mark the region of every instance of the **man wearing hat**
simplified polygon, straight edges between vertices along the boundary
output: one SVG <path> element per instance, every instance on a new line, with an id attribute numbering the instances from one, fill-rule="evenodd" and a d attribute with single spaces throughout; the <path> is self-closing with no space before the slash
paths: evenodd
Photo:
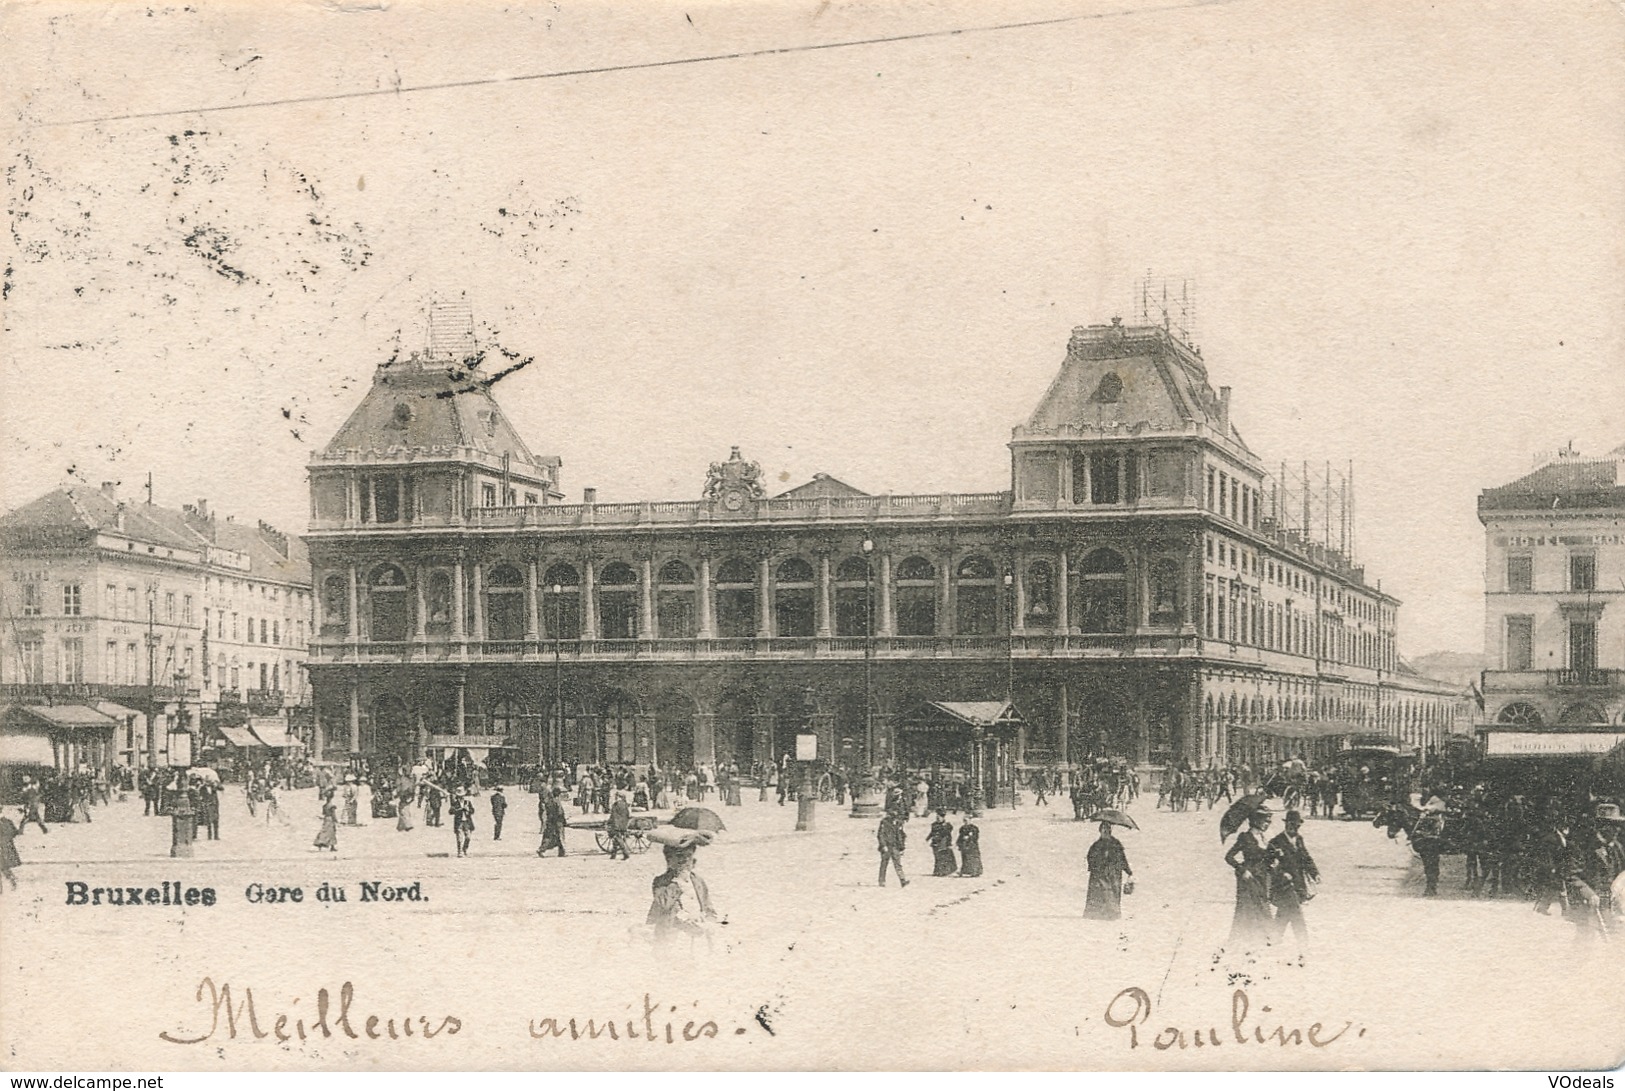
<path id="1" fill-rule="evenodd" d="M 1434 795 L 1424 807 L 1411 834 L 1412 847 L 1423 862 L 1425 881 L 1424 897 L 1437 897 L 1445 822 L 1446 804 L 1438 797 Z"/>
<path id="2" fill-rule="evenodd" d="M 1271 867 L 1270 900 L 1277 910 L 1275 921 L 1277 939 L 1284 938 L 1287 928 L 1291 927 L 1300 947 L 1307 945 L 1307 928 L 1301 905 L 1313 896 L 1308 883 L 1319 881 L 1318 869 L 1301 836 L 1303 817 L 1298 810 L 1289 810 L 1284 817 L 1284 830 L 1269 842 L 1272 855 Z"/>
<path id="3" fill-rule="evenodd" d="M 623 859 L 630 860 L 630 854 L 627 841 L 630 829 L 630 810 L 624 791 L 616 790 L 606 825 L 606 831 L 611 841 L 610 860 L 615 859 L 618 853 Z"/>
<path id="4" fill-rule="evenodd" d="M 1620 909 L 1613 899 L 1614 888 L 1625 870 L 1625 846 L 1620 843 L 1621 830 L 1625 828 L 1625 817 L 1616 803 L 1597 804 L 1590 830 L 1574 838 L 1573 850 L 1566 861 L 1565 878 L 1573 918 L 1579 927 L 1581 940 L 1596 936 L 1607 936 L 1613 924 L 1611 918 Z"/>

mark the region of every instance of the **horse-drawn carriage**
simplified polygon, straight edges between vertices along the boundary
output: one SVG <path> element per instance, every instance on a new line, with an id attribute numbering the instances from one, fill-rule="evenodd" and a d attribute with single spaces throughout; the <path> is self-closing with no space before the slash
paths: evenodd
<path id="1" fill-rule="evenodd" d="M 1343 750 L 1335 756 L 1332 776 L 1339 790 L 1344 813 L 1353 818 L 1376 817 L 1391 803 L 1405 798 L 1415 755 L 1414 750 L 1394 740 L 1383 737 L 1352 736 Z"/>

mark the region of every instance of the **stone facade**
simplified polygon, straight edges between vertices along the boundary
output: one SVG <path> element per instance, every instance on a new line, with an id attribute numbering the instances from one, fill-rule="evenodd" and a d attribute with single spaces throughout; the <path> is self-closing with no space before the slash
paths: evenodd
<path id="1" fill-rule="evenodd" d="M 1007 752 L 1013 763 L 1068 763 L 1107 753 L 1144 763 L 1217 761 L 1242 749 L 1240 726 L 1289 717 L 1356 721 L 1427 746 L 1451 726 L 1450 688 L 1407 673 L 1393 648 L 1398 605 L 1339 554 L 1276 526 L 1264 468 L 1230 422 L 1229 389 L 1213 392 L 1202 357 L 1160 328 L 1113 325 L 1076 329 L 1056 380 L 1010 443 L 1012 490 L 985 494 L 871 495 L 826 475 L 775 498 L 762 495 L 760 470 L 738 452 L 712 466 L 695 501 L 562 504 L 558 460 L 533 457 L 464 361 L 418 357 L 385 365 L 345 430 L 310 464 L 318 635 L 310 661 L 324 748 L 408 759 L 433 748 L 499 752 L 513 761 L 705 762 L 778 760 L 803 732 L 818 734 L 820 756 L 854 764 L 910 762 L 905 722 L 927 701 L 1013 700 L 1028 725 Z M 387 480 L 384 506 L 370 495 Z"/>

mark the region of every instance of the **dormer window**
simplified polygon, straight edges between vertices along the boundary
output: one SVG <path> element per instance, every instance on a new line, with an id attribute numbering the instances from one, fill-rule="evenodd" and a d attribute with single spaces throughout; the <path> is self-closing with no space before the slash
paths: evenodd
<path id="1" fill-rule="evenodd" d="M 1119 376 L 1114 372 L 1108 372 L 1101 379 L 1093 396 L 1092 400 L 1099 403 L 1111 404 L 1119 402 L 1122 394 L 1123 384 Z"/>

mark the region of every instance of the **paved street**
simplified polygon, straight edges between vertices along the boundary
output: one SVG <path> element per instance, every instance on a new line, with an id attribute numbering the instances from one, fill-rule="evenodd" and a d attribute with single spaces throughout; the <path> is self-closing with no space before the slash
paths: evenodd
<path id="1" fill-rule="evenodd" d="M 1365 823 L 1311 820 L 1304 834 L 1325 879 L 1308 910 L 1314 941 L 1308 954 L 1224 952 L 1233 895 L 1213 812 L 1158 813 L 1149 799 L 1130 809 L 1144 828 L 1122 835 L 1138 884 L 1119 923 L 1082 920 L 1089 824 L 1071 822 L 1069 806 L 990 813 L 982 822 L 983 879 L 932 879 L 924 820 L 910 822 L 909 888 L 875 887 L 874 825 L 823 804 L 814 833 L 793 834 L 795 807 L 755 802 L 722 811 L 731 829 L 699 857 L 725 925 L 715 952 L 655 953 L 642 925 L 660 852 L 613 863 L 578 831 L 566 859 L 537 859 L 534 796 L 514 790 L 503 842 L 493 843 L 483 797 L 472 857 L 455 859 L 450 826 L 397 833 L 392 820 L 342 830 L 336 857 L 308 847 L 318 825 L 313 792 L 288 794 L 285 826 L 253 821 L 235 787 L 226 794 L 221 842 L 199 842 L 193 861 L 168 858 L 169 821 L 142 817 L 137 799 L 94 811 L 95 822 L 23 835 L 22 890 L 0 900 L 6 931 L 30 930 L 28 943 L 10 942 L 0 989 L 8 1067 L 323 1065 L 342 1045 L 353 1063 L 386 1067 L 524 1067 L 801 1066 L 1342 1067 L 1383 1065 L 1494 1064 L 1502 1056 L 1541 1066 L 1610 1061 L 1598 1047 L 1619 1037 L 1625 943 L 1579 954 L 1571 924 L 1535 915 L 1524 902 L 1462 900 L 1460 858 L 1448 860 L 1442 900 L 1420 899 L 1420 868 L 1406 848 Z M 156 1036 L 197 1037 L 208 1031 L 210 1009 L 192 998 L 202 977 L 254 990 L 256 1009 L 314 1020 L 314 990 L 355 983 L 354 1012 L 463 1021 L 456 1040 L 308 1041 L 306 1056 L 222 1027 L 205 1045 L 170 1045 Z M 215 907 L 65 906 L 68 881 L 103 887 L 173 883 L 217 890 Z M 674 1024 L 674 1044 L 530 1036 L 531 1021 L 646 1020 L 645 995 Z M 1128 987 L 1143 988 L 1153 1009 L 1136 1034 L 1102 1020 L 1109 1002 Z M 360 903 L 361 881 L 421 885 L 424 902 Z M 302 903 L 251 904 L 244 893 L 251 884 L 302 889 Z M 1232 1020 L 1236 989 L 1247 991 L 1244 1035 L 1260 1027 L 1269 1044 L 1238 1044 Z M 1318 1023 L 1325 1046 L 1281 1045 L 1268 1034 Z M 1453 1012 L 1451 1039 L 1427 1038 L 1409 1029 L 1417 1018 L 1438 1026 L 1440 1011 Z M 714 1020 L 719 1037 L 684 1044 L 683 1022 Z M 45 1003 L 76 1018 L 35 1025 L 19 1014 Z M 346 888 L 342 906 L 314 899 L 322 882 Z M 1124 996 L 1113 1014 L 1126 1019 L 1135 1004 Z"/>

